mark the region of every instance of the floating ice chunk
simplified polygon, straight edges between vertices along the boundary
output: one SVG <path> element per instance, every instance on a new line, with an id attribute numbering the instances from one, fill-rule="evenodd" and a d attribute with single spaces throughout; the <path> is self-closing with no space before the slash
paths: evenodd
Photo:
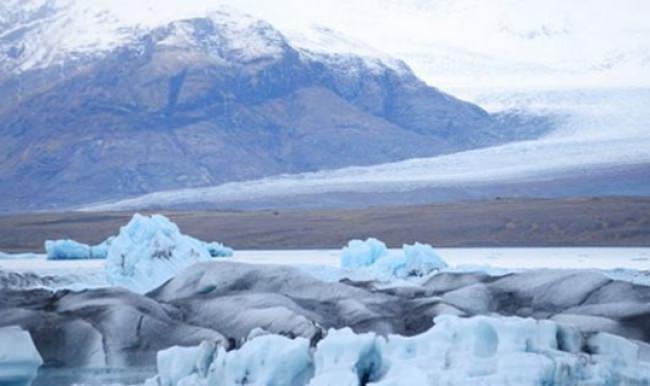
<path id="1" fill-rule="evenodd" d="M 60 240 L 49 240 L 45 241 L 45 248 L 47 255 L 47 259 L 52 260 L 84 259 L 88 259 L 90 256 L 90 247 L 86 244 L 81 243 L 68 239 L 64 239 Z"/>
<path id="2" fill-rule="evenodd" d="M 115 237 L 116 236 L 111 236 L 101 243 L 90 247 L 91 257 L 92 258 L 100 259 L 104 259 L 107 258 L 108 252 L 109 249 L 111 244 Z"/>
<path id="3" fill-rule="evenodd" d="M 308 339 L 301 338 L 291 339 L 278 335 L 259 335 L 250 340 L 239 350 L 226 352 L 222 347 L 206 342 L 194 348 L 175 347 L 159 352 L 157 359 L 158 375 L 148 381 L 146 385 L 167 386 L 180 386 L 184 385 L 203 386 L 257 385 L 264 386 L 305 385 L 313 375 L 313 366 Z"/>
<path id="4" fill-rule="evenodd" d="M 423 244 L 417 242 L 413 245 L 404 245 L 403 250 L 405 258 L 404 273 L 408 276 L 422 276 L 427 274 L 434 270 L 437 270 L 448 267 L 443 259 L 435 252 L 431 245 Z"/>
<path id="5" fill-rule="evenodd" d="M 250 340 L 240 349 L 226 353 L 221 349 L 212 365 L 208 379 L 208 386 L 226 386 L 243 384 L 272 386 L 295 385 L 304 385 L 313 375 L 313 365 L 310 353 L 309 341 L 304 338 L 291 339 L 278 335 L 262 335 Z"/>
<path id="6" fill-rule="evenodd" d="M 395 278 L 404 279 L 410 277 L 420 277 L 425 276 L 434 271 L 447 267 L 447 265 L 431 246 L 426 244 L 415 243 L 414 245 L 404 245 L 401 254 L 389 254 L 378 259 L 372 266 L 377 273 L 380 279 L 386 279 Z"/>
<path id="7" fill-rule="evenodd" d="M 44 242 L 48 260 L 89 259 L 106 259 L 106 273 L 109 283 L 122 286 L 138 292 L 145 292 L 163 283 L 177 272 L 194 263 L 208 260 L 212 257 L 228 257 L 233 255 L 233 250 L 217 242 L 204 242 L 182 234 L 175 224 L 162 215 L 156 215 L 149 217 L 136 214 L 127 225 L 120 229 L 120 233 L 97 245 L 91 246 L 69 239 Z"/>
<path id="8" fill-rule="evenodd" d="M 232 257 L 234 254 L 234 249 L 224 246 L 224 244 L 217 242 L 204 242 L 204 246 L 208 251 L 211 257 Z"/>
<path id="9" fill-rule="evenodd" d="M 30 385 L 32 381 L 35 377 L 39 366 L 43 363 L 42 359 L 33 342 L 29 332 L 22 330 L 19 326 L 0 327 L 0 385 Z"/>
<path id="10" fill-rule="evenodd" d="M 196 347 L 182 347 L 176 346 L 159 352 L 157 356 L 157 366 L 159 373 L 157 379 L 160 386 L 173 386 L 178 385 L 183 379 L 187 383 L 187 378 L 205 379 L 208 374 L 208 370 L 217 352 L 217 346 L 212 342 L 205 341 Z"/>
<path id="11" fill-rule="evenodd" d="M 343 248 L 341 258 L 341 264 L 343 268 L 358 268 L 372 265 L 374 263 L 381 257 L 386 255 L 389 251 L 384 243 L 374 238 L 369 238 L 365 241 L 359 240 L 351 240 L 346 247 Z"/>
<path id="12" fill-rule="evenodd" d="M 425 276 L 448 266 L 429 244 L 416 243 L 412 245 L 404 245 L 400 252 L 390 252 L 384 243 L 371 237 L 365 241 L 355 240 L 350 241 L 347 247 L 343 248 L 341 256 L 341 267 L 345 269 L 351 269 L 364 270 L 369 278 L 385 281 Z"/>
<path id="13" fill-rule="evenodd" d="M 315 377 L 311 380 L 310 385 L 315 386 L 354 386 L 378 380 L 381 376 L 381 363 L 382 357 L 377 344 L 378 336 L 373 333 L 362 334 L 358 335 L 348 328 L 337 330 L 330 330 L 326 338 L 318 343 L 316 352 L 314 356 L 315 368 Z"/>
<path id="14" fill-rule="evenodd" d="M 45 241 L 45 247 L 47 259 L 52 260 L 66 260 L 89 259 L 104 259 L 107 257 L 108 249 L 113 238 L 112 237 L 97 245 L 92 246 L 69 239 L 53 240 L 49 240 Z"/>
<path id="15" fill-rule="evenodd" d="M 208 250 L 202 241 L 182 234 L 177 226 L 167 218 L 161 215 L 145 216 L 136 213 L 129 223 L 121 228 L 119 234 L 113 239 L 109 248 L 105 268 L 108 281 L 112 284 L 122 286 L 137 292 L 144 293 L 160 285 L 172 277 L 178 272 L 197 262 L 208 261 L 212 259 Z"/>
<path id="16" fill-rule="evenodd" d="M 648 384 L 650 380 L 650 363 L 642 361 L 637 343 L 619 337 L 601 333 L 583 335 L 575 329 L 559 325 L 555 322 L 514 317 L 493 317 L 481 316 L 465 318 L 450 315 L 436 316 L 434 327 L 419 335 L 410 337 L 391 335 L 384 338 L 373 333 L 355 334 L 350 329 L 330 330 L 311 352 L 307 340 L 303 338 L 293 340 L 277 335 L 261 335 L 244 344 L 240 349 L 226 353 L 221 349 L 214 355 L 206 378 L 196 364 L 206 367 L 209 355 L 197 361 L 198 351 L 178 351 L 164 363 L 159 362 L 159 385 L 164 386 L 214 386 L 238 384 L 267 385 L 354 386 L 367 383 L 386 386 L 439 385 L 563 385 Z M 169 369 L 182 369 L 172 374 Z M 178 374 L 186 374 L 179 379 Z"/>
<path id="17" fill-rule="evenodd" d="M 627 345 L 611 341 L 608 337 L 595 339 L 609 349 L 606 354 L 592 355 L 582 352 L 570 352 L 579 347 L 577 340 L 585 339 L 574 330 L 568 329 L 553 322 L 511 317 L 484 317 L 461 318 L 450 315 L 444 315 L 436 318 L 434 327 L 421 335 L 409 337 L 390 336 L 388 340 L 381 343 L 384 360 L 387 365 L 387 372 L 378 385 L 401 385 L 400 380 L 412 374 L 428 379 L 424 384 L 431 384 L 435 379 L 435 384 L 458 385 L 553 385 L 632 384 L 650 382 L 650 364 L 641 362 L 630 348 L 637 345 L 620 337 Z M 627 353 L 621 358 L 616 358 L 619 351 Z"/>

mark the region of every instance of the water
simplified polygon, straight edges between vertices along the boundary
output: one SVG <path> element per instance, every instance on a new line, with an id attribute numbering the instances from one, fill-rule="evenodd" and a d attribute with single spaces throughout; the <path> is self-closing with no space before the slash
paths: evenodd
<path id="1" fill-rule="evenodd" d="M 36 379 L 32 382 L 31 386 L 80 386 L 138 385 L 142 385 L 146 379 L 156 375 L 155 367 L 144 367 L 142 368 L 116 369 L 67 369 L 45 368 L 40 368 Z"/>

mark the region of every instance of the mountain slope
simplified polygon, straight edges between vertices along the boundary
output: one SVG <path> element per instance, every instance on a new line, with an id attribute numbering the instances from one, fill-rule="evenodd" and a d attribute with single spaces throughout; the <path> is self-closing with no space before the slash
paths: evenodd
<path id="1" fill-rule="evenodd" d="M 0 9 L 0 23 L 7 29 L 0 36 L 0 96 L 4 102 L 0 112 L 0 210 L 24 210 L 67 206 L 90 201 L 120 198 L 159 190 L 200 186 L 272 175 L 371 164 L 446 153 L 537 136 L 549 128 L 545 120 L 523 120 L 515 116 L 492 116 L 477 106 L 459 100 L 423 83 L 400 61 L 362 52 L 358 55 L 339 50 L 322 51 L 293 45 L 269 24 L 231 10 L 190 8 L 177 19 L 172 15 L 159 15 L 150 2 L 137 3 L 132 16 L 113 4 L 103 7 L 70 0 L 34 0 Z M 350 45 L 331 31 L 322 30 L 320 36 Z"/>
<path id="2" fill-rule="evenodd" d="M 525 105 L 532 109 L 550 110 L 553 114 L 567 115 L 552 134 L 537 140 L 519 142 L 437 156 L 364 167 L 355 167 L 224 184 L 210 187 L 159 192 L 116 202 L 90 206 L 91 210 L 126 210 L 150 208 L 274 208 L 297 207 L 363 207 L 376 205 L 425 203 L 505 196 L 510 197 L 562 197 L 620 195 L 647 196 L 650 192 L 650 136 L 647 129 L 650 122 L 650 112 L 645 108 L 650 102 L 650 89 L 598 89 L 509 95 L 501 104 Z"/>

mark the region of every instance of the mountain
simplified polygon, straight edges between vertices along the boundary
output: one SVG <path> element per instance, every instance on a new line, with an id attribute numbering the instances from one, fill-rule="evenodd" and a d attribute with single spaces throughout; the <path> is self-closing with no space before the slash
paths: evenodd
<path id="1" fill-rule="evenodd" d="M 650 3 L 640 0 L 621 0 L 614 3 L 598 0 L 571 2 L 560 0 L 491 0 L 329 0 L 326 6 L 307 0 L 277 0 L 269 3 L 252 0 L 222 0 L 233 4 L 254 15 L 261 15 L 282 31 L 299 30 L 313 23 L 322 24 L 374 46 L 405 61 L 427 82 L 469 99 L 485 90 L 520 88 L 543 89 L 610 87 L 650 87 L 650 25 L 647 21 L 650 10 Z M 299 18 L 285 9 L 299 9 Z"/>
<path id="2" fill-rule="evenodd" d="M 289 40 L 270 24 L 230 9 L 192 2 L 170 9 L 151 2 L 101 1 L 90 3 L 77 0 L 10 0 L 0 5 L 0 137 L 0 210 L 26 210 L 65 207 L 91 201 L 115 199 L 161 190 L 203 186 L 273 175 L 372 164 L 447 153 L 538 136 L 548 130 L 551 123 L 543 118 L 509 114 L 491 115 L 479 107 L 442 92 L 417 78 L 407 65 L 321 27 L 300 39 Z"/>
<path id="3" fill-rule="evenodd" d="M 650 196 L 650 137 L 647 130 L 650 112 L 646 107 L 650 102 L 650 89 L 588 90 L 536 92 L 489 97 L 500 105 L 513 107 L 524 106 L 530 109 L 563 116 L 552 133 L 536 140 L 518 142 L 436 156 L 363 167 L 354 167 L 223 184 L 211 187 L 163 191 L 124 200 L 87 206 L 87 210 L 127 210 L 151 208 L 234 208 L 363 207 L 382 205 L 397 205 L 505 197 L 531 197 L 624 196 Z"/>

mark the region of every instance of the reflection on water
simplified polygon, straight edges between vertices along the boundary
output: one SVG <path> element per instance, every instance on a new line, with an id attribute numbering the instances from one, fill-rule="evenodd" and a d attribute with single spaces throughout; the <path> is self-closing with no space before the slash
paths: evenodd
<path id="1" fill-rule="evenodd" d="M 97 386 L 120 385 L 142 385 L 146 379 L 152 377 L 156 371 L 155 367 L 145 367 L 143 368 L 115 369 L 78 369 L 40 368 L 37 376 L 31 386 Z"/>

